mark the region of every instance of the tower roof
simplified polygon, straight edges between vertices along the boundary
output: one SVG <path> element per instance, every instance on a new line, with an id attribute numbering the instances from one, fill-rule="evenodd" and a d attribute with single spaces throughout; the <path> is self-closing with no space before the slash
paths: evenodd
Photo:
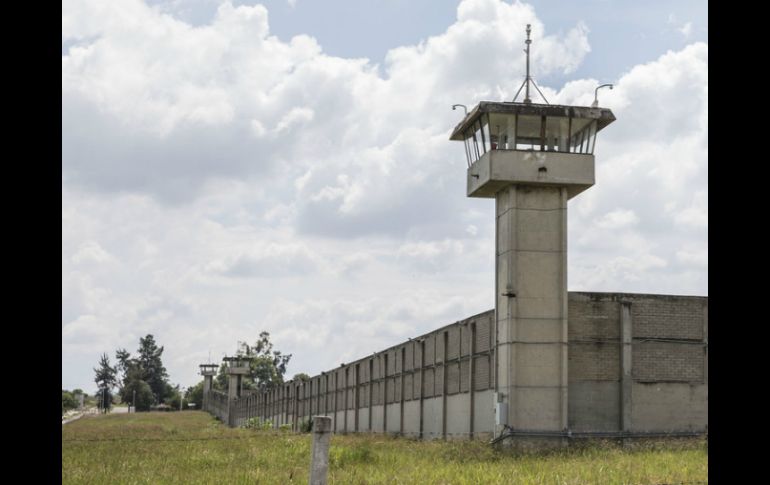
<path id="1" fill-rule="evenodd" d="M 466 115 L 463 119 L 455 128 L 450 136 L 450 140 L 462 141 L 464 138 L 463 134 L 485 113 L 514 114 L 537 116 L 593 119 L 597 120 L 597 132 L 616 120 L 614 115 L 610 109 L 575 106 L 508 102 L 498 102 L 482 101 Z"/>

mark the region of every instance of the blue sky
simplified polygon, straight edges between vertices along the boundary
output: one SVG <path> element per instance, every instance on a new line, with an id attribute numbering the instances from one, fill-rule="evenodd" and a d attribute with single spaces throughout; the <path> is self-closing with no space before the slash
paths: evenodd
<path id="1" fill-rule="evenodd" d="M 447 140 L 460 115 L 450 105 L 511 99 L 522 82 L 524 25 L 533 23 L 533 75 L 552 103 L 590 105 L 597 83 L 614 82 L 617 88 L 601 92 L 600 101 L 619 118 L 600 134 L 596 152 L 597 185 L 569 202 L 569 290 L 708 295 L 708 65 L 707 10 L 704 2 L 505 2 L 501 0 L 413 1 L 272 0 L 267 2 L 98 0 L 65 0 L 62 21 L 62 387 L 91 389 L 98 355 L 123 347 L 134 351 L 140 337 L 151 332 L 166 349 L 164 360 L 175 383 L 195 384 L 197 364 L 235 350 L 236 341 L 254 341 L 262 329 L 270 332 L 278 349 L 295 354 L 288 371 L 312 374 L 493 307 L 493 203 L 465 197 L 465 163 L 462 145 Z"/>
<path id="2" fill-rule="evenodd" d="M 572 78 L 593 77 L 611 82 L 634 66 L 655 59 L 669 50 L 675 50 L 697 41 L 708 42 L 708 15 L 707 2 L 700 0 L 655 0 L 642 2 L 630 0 L 585 0 L 578 2 L 551 0 L 535 0 L 530 2 L 550 33 L 568 31 L 578 22 L 584 22 L 590 29 L 588 36 L 592 53 L 571 76 L 555 75 L 544 77 L 543 81 L 560 85 Z M 250 5 L 260 3 L 269 9 L 271 33 L 286 41 L 297 34 L 307 34 L 316 38 L 328 54 L 348 58 L 365 57 L 376 63 L 382 63 L 388 50 L 396 46 L 414 44 L 443 32 L 455 19 L 458 1 L 439 0 L 301 0 L 267 0 L 262 2 L 236 1 L 233 5 Z M 180 2 L 188 6 L 182 9 L 180 16 L 195 25 L 208 23 L 216 12 L 216 1 Z M 168 2 L 149 2 L 162 5 Z"/>

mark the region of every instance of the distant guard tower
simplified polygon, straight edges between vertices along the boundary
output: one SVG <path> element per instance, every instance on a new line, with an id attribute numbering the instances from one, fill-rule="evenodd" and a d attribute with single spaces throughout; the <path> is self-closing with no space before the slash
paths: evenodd
<path id="1" fill-rule="evenodd" d="M 216 364 L 199 364 L 200 371 L 200 375 L 204 376 L 203 395 L 203 403 L 200 403 L 201 405 L 200 409 L 204 410 L 208 410 L 208 401 L 209 391 L 211 391 L 213 387 L 213 378 L 216 374 L 219 366 Z"/>
<path id="2" fill-rule="evenodd" d="M 228 362 L 226 372 L 229 377 L 228 386 L 228 397 L 230 400 L 241 397 L 242 391 L 242 379 L 244 375 L 248 374 L 249 370 L 249 361 L 248 357 L 236 356 L 234 357 L 224 357 L 222 360 Z"/>
<path id="3" fill-rule="evenodd" d="M 597 133 L 616 119 L 610 109 L 557 105 L 533 103 L 529 96 L 530 83 L 537 89 L 529 74 L 530 25 L 527 25 L 527 72 L 522 88 L 526 86 L 524 102 L 479 102 L 454 129 L 450 139 L 464 142 L 467 159 L 467 195 L 471 197 L 494 198 L 496 207 L 495 360 L 495 434 L 508 426 L 523 434 L 556 436 L 568 429 L 567 260 L 567 201 L 594 185 L 594 152 Z"/>

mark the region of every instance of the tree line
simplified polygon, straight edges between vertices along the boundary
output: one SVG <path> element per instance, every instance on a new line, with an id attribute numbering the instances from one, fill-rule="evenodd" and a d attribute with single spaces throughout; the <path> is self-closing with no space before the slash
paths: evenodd
<path id="1" fill-rule="evenodd" d="M 91 398 L 82 390 L 78 388 L 70 391 L 62 388 L 62 415 L 68 411 L 76 409 L 80 406 L 80 399 L 83 395 L 84 407 L 92 402 L 93 398 Z"/>
<path id="2" fill-rule="evenodd" d="M 134 357 L 125 349 L 119 348 L 115 354 L 116 364 L 112 365 L 107 354 L 102 354 L 98 365 L 94 370 L 98 390 L 95 395 L 99 408 L 106 412 L 112 405 L 116 396 L 123 402 L 134 405 L 136 411 L 146 411 L 157 405 L 166 404 L 172 409 L 186 408 L 188 403 L 195 403 L 199 408 L 203 400 L 203 379 L 183 392 L 178 387 L 170 386 L 168 373 L 162 362 L 163 346 L 158 346 L 153 336 L 149 334 L 139 340 L 139 347 Z M 262 331 L 253 345 L 241 342 L 236 354 L 248 361 L 249 372 L 242 380 L 243 390 L 269 390 L 283 384 L 287 366 L 292 356 L 275 349 L 272 343 L 268 332 Z M 228 384 L 226 365 L 222 363 L 213 382 L 213 389 L 226 391 Z M 292 380 L 309 380 L 307 374 L 296 374 Z M 112 394 L 117 388 L 117 395 Z"/>
<path id="3" fill-rule="evenodd" d="M 164 404 L 168 405 L 173 409 L 178 409 L 182 398 L 178 386 L 172 386 L 169 382 L 169 376 L 162 362 L 163 346 L 159 347 L 152 334 L 139 339 L 139 347 L 135 355 L 123 348 L 119 348 L 115 354 L 116 363 L 113 367 L 106 352 L 101 356 L 98 367 L 94 368 L 95 376 L 95 381 L 99 389 L 96 396 L 99 402 L 99 407 L 104 412 L 112 407 L 114 399 L 113 390 L 117 389 L 117 396 L 121 402 L 134 406 L 136 411 L 147 411 L 153 406 Z"/>

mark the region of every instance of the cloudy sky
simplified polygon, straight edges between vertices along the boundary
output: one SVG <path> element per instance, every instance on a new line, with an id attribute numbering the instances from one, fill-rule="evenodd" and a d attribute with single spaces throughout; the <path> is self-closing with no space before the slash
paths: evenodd
<path id="1" fill-rule="evenodd" d="M 195 384 L 198 364 L 234 351 L 238 341 L 254 341 L 261 330 L 269 331 L 278 349 L 294 354 L 288 373 L 316 373 L 493 307 L 493 200 L 466 198 L 464 148 L 447 137 L 462 115 L 451 104 L 511 100 L 523 80 L 525 24 L 532 23 L 532 73 L 551 103 L 590 106 L 598 83 L 615 82 L 615 90 L 600 90 L 600 104 L 613 110 L 618 120 L 600 133 L 596 151 L 596 185 L 569 203 L 569 290 L 708 295 L 708 54 L 707 5 L 699 1 L 644 2 L 595 0 L 581 2 L 476 0 L 267 0 L 261 3 L 212 0 L 63 0 L 62 23 L 62 387 L 94 391 L 93 370 L 101 353 L 124 347 L 135 352 L 139 338 L 151 332 L 165 349 L 164 361 L 174 383 Z"/>

